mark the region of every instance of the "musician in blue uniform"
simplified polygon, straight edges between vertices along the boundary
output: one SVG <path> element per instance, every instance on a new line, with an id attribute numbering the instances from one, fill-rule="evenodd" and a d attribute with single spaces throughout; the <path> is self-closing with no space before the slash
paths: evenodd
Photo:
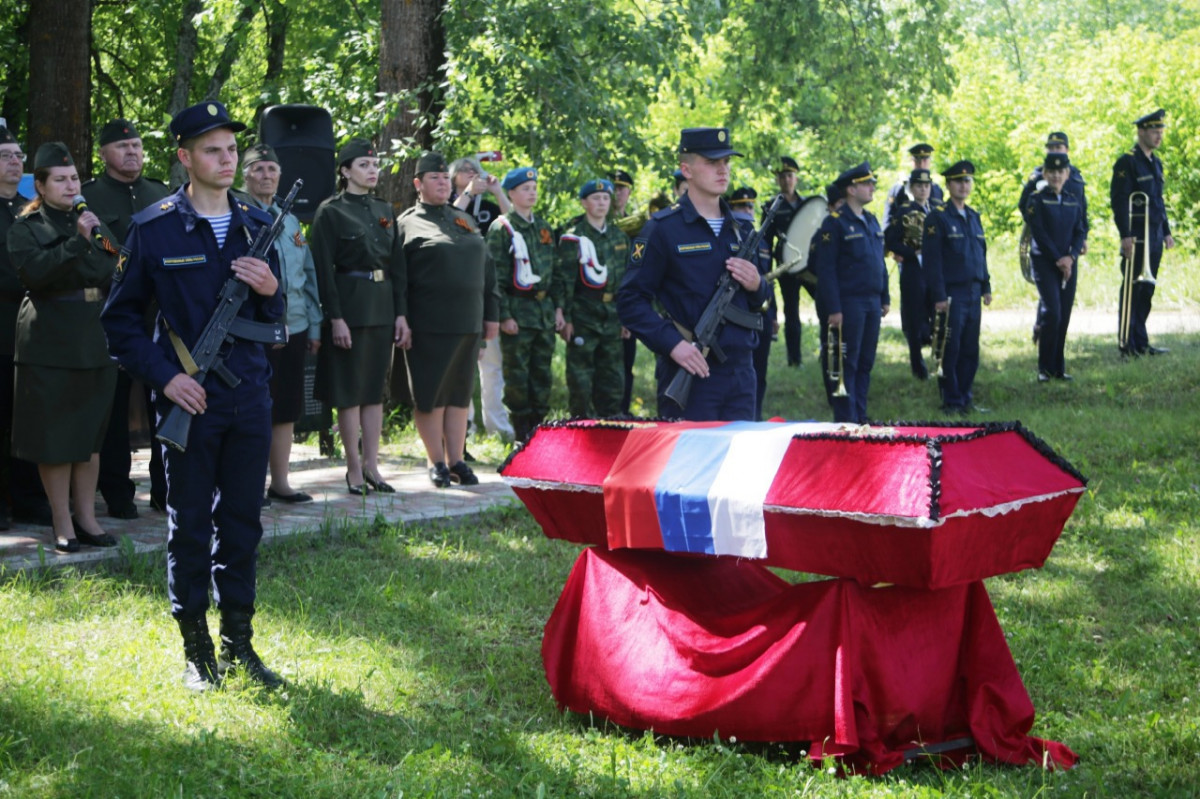
<path id="1" fill-rule="evenodd" d="M 893 209 L 891 220 L 885 231 L 886 247 L 899 263 L 902 330 L 909 348 L 911 372 L 919 380 L 927 380 L 928 370 L 923 358 L 922 347 L 930 342 L 933 311 L 922 269 L 920 250 L 925 218 L 933 209 L 941 207 L 941 203 L 930 199 L 932 180 L 929 169 L 914 169 L 907 180 L 912 200 L 903 202 Z"/>
<path id="2" fill-rule="evenodd" d="M 937 313 L 949 311 L 947 336 L 942 359 L 943 376 L 939 381 L 943 412 L 965 416 L 973 409 L 981 413 L 987 410 L 973 405 L 973 385 L 979 362 L 979 342 L 981 323 L 981 303 L 989 305 L 992 300 L 986 241 L 979 213 L 965 203 L 973 190 L 975 167 L 970 161 L 961 160 L 942 172 L 950 199 L 941 210 L 930 213 L 926 218 L 922 244 L 923 270 Z"/>
<path id="3" fill-rule="evenodd" d="M 113 287 L 102 316 L 110 352 L 125 369 L 154 388 L 159 427 L 174 404 L 193 415 L 185 452 L 165 447 L 168 521 L 167 572 L 171 610 L 183 637 L 186 662 L 184 685 L 199 692 L 216 686 L 230 667 L 240 667 L 251 680 L 272 688 L 283 683 L 280 677 L 265 667 L 251 645 L 255 593 L 257 548 L 263 532 L 259 516 L 271 437 L 270 371 L 263 344 L 240 336 L 228 344 L 224 365 L 240 382 L 232 387 L 214 375 L 203 384 L 192 378 L 185 363 L 214 312 L 223 285 L 234 276 L 251 290 L 238 316 L 263 333 L 283 316 L 284 306 L 273 249 L 268 261 L 247 257 L 252 240 L 273 220 L 267 213 L 236 199 L 230 190 L 237 172 L 238 150 L 235 134 L 246 127 L 231 120 L 223 104 L 210 100 L 184 109 L 173 118 L 169 128 L 189 181 L 174 194 L 135 215 L 119 260 Z M 206 621 L 210 583 L 220 614 L 221 653 L 218 661 Z M 143 313 L 155 299 L 160 304 L 152 336 L 145 331 Z"/>
<path id="4" fill-rule="evenodd" d="M 1146 262 L 1145 247 L 1149 248 L 1150 275 L 1156 279 L 1164 247 L 1171 250 L 1175 244 L 1166 214 L 1163 196 L 1164 177 L 1163 164 L 1155 152 L 1162 144 L 1166 112 L 1159 109 L 1136 120 L 1137 142 L 1134 147 L 1119 157 L 1114 165 L 1110 191 L 1111 209 L 1121 240 L 1122 258 L 1133 260 L 1132 300 L 1129 321 L 1128 341 L 1121 342 L 1122 354 L 1135 356 L 1165 354 L 1168 349 L 1150 346 L 1146 326 L 1155 289 L 1155 283 L 1137 281 Z M 1134 207 L 1134 213 L 1130 213 L 1130 197 L 1135 192 L 1144 192 L 1148 197 L 1149 237 L 1145 242 L 1146 223 L 1140 207 Z M 1123 279 L 1121 295 L 1122 309 L 1126 292 Z"/>
<path id="5" fill-rule="evenodd" d="M 868 422 L 867 403 L 871 372 L 874 364 L 882 316 L 889 312 L 890 300 L 884 254 L 883 232 L 874 216 L 864 208 L 874 199 L 876 179 L 868 163 L 844 171 L 836 180 L 846 192 L 845 206 L 825 218 L 819 231 L 815 265 L 818 280 L 817 288 L 829 327 L 840 330 L 842 347 L 841 370 L 847 397 L 829 396 L 835 422 Z M 836 351 L 827 357 L 838 358 Z"/>
<path id="6" fill-rule="evenodd" d="M 763 403 L 765 398 L 770 351 L 773 335 L 778 330 L 777 309 L 774 292 L 769 290 L 768 300 L 761 310 L 763 327 L 759 337 L 759 343 L 754 352 L 753 359 L 756 377 L 756 392 L 754 421 L 761 421 Z M 754 225 L 757 199 L 757 192 L 752 187 L 739 187 L 730 195 L 729 202 L 733 216 L 739 220 L 745 220 Z"/>
<path id="7" fill-rule="evenodd" d="M 786 259 L 784 248 L 787 232 L 804 199 L 797 192 L 798 164 L 793 158 L 784 156 L 775 175 L 779 190 L 778 197 L 784 198 L 779 206 L 771 228 L 767 231 L 766 244 L 777 266 L 782 266 Z M 800 367 L 802 363 L 802 336 L 799 304 L 802 274 L 785 273 L 778 276 L 779 292 L 783 302 L 784 322 L 784 337 L 788 366 Z M 774 197 L 763 207 L 769 207 L 774 201 Z M 812 296 L 813 290 L 810 284 L 806 288 Z M 795 242 L 795 246 L 802 246 L 802 242 Z"/>
<path id="8" fill-rule="evenodd" d="M 911 202 L 913 199 L 908 178 L 897 181 L 889 191 L 882 221 L 885 230 L 892 223 L 894 211 L 904 202 Z M 933 147 L 926 143 L 919 143 L 910 147 L 908 151 L 912 159 L 913 170 L 931 170 Z M 943 189 L 935 183 L 931 183 L 929 199 L 935 203 L 944 203 Z"/>
<path id="9" fill-rule="evenodd" d="M 827 398 L 832 407 L 833 400 L 832 395 L 838 382 L 828 380 L 830 366 L 829 353 L 826 344 L 828 340 L 828 312 L 823 303 L 819 292 L 814 291 L 814 299 L 819 325 L 820 346 L 819 356 L 822 379 Z M 828 213 L 838 212 L 845 204 L 846 196 L 845 188 L 835 181 L 824 187 Z M 816 253 L 821 237 L 821 232 L 819 227 L 812 235 L 808 244 L 808 263 L 810 267 L 806 272 L 815 272 Z M 836 369 L 836 358 L 833 363 Z"/>
<path id="10" fill-rule="evenodd" d="M 1078 276 L 1076 266 L 1086 239 L 1084 202 L 1066 187 L 1070 173 L 1069 157 L 1065 153 L 1053 152 L 1046 155 L 1042 171 L 1046 185 L 1033 193 L 1026 202 L 1023 211 L 1032 233 L 1032 265 L 1044 314 L 1039 345 L 1037 380 L 1046 383 L 1052 378 L 1071 380 L 1071 376 L 1065 372 L 1065 340 L 1076 290 Z"/>
<path id="11" fill-rule="evenodd" d="M 758 342 L 762 306 L 770 289 L 763 276 L 766 259 L 762 250 L 755 262 L 736 257 L 742 240 L 753 233 L 752 223 L 735 219 L 722 196 L 729 185 L 730 157 L 736 154 L 726 128 L 690 128 L 680 132 L 680 169 L 689 189 L 675 204 L 653 215 L 632 244 L 628 270 L 617 295 L 621 323 L 657 354 L 658 415 L 689 420 L 753 420 L 756 382 L 752 357 Z M 706 356 L 692 341 L 694 329 L 726 271 L 740 287 L 732 306 L 743 313 L 745 325 L 726 321 L 717 342 L 727 359 L 722 363 L 712 351 Z M 679 368 L 695 376 L 686 410 L 663 393 Z M 667 313 L 665 318 L 654 309 L 655 301 Z"/>

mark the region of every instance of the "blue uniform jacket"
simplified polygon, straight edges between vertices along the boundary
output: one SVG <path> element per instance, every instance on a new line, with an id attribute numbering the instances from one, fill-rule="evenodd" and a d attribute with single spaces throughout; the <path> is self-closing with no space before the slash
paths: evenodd
<path id="1" fill-rule="evenodd" d="M 232 215 L 224 246 L 219 249 L 212 228 L 196 212 L 186 194 L 186 185 L 160 203 L 136 213 L 118 262 L 114 283 L 101 317 L 112 357 L 131 374 L 161 392 L 166 384 L 183 370 L 167 335 L 168 325 L 191 351 L 215 309 L 218 295 L 226 280 L 232 276 L 231 261 L 246 254 L 261 227 L 272 223 L 269 215 L 229 194 Z M 228 348 L 225 366 L 249 388 L 266 386 L 270 375 L 263 344 L 236 339 Z M 284 302 L 281 290 L 266 298 L 251 291 L 238 316 L 261 322 L 278 322 L 284 313 Z M 145 332 L 144 311 L 155 298 L 160 303 L 152 337 Z M 267 257 L 274 275 L 280 275 L 274 248 Z M 205 384 L 209 391 L 222 382 L 214 379 Z"/>
<path id="2" fill-rule="evenodd" d="M 1085 239 L 1090 230 L 1090 224 L 1086 194 L 1086 183 L 1079 169 L 1073 163 L 1069 168 L 1069 175 L 1063 190 L 1069 191 L 1077 197 L 1082 207 L 1082 220 Z M 1022 190 L 1018 205 L 1018 209 L 1027 223 L 1029 198 L 1038 190 L 1038 183 L 1043 180 L 1043 167 L 1039 166 L 1034 169 Z"/>
<path id="3" fill-rule="evenodd" d="M 1055 195 L 1048 187 L 1037 191 L 1030 196 L 1024 209 L 1033 237 L 1035 255 L 1046 257 L 1055 262 L 1066 254 L 1077 258 L 1086 238 L 1086 231 L 1083 221 L 1083 204 L 1077 196 L 1065 188 L 1060 195 Z"/>
<path id="4" fill-rule="evenodd" d="M 1115 223 L 1121 238 L 1142 238 L 1144 223 L 1139 212 L 1131 221 L 1129 202 L 1130 195 L 1135 192 L 1145 192 L 1149 198 L 1150 242 L 1152 250 L 1160 248 L 1165 237 L 1171 234 L 1163 197 L 1164 178 L 1162 161 L 1152 152 L 1149 157 L 1136 144 L 1131 150 L 1120 156 L 1114 164 L 1112 180 L 1110 186 L 1110 200 Z"/>
<path id="5" fill-rule="evenodd" d="M 843 298 L 879 296 L 882 305 L 890 305 L 887 270 L 884 260 L 884 238 L 878 222 L 870 212 L 863 210 L 864 217 L 856 217 L 847 207 L 826 216 L 818 232 L 815 259 L 818 291 L 823 309 L 829 315 L 841 313 Z"/>
<path id="6" fill-rule="evenodd" d="M 706 220 L 701 217 L 685 194 L 677 203 L 653 215 L 632 244 L 627 271 L 617 294 L 618 314 L 622 324 L 657 353 L 667 355 L 683 338 L 671 320 L 692 331 L 715 291 L 727 259 L 736 255 L 742 240 L 753 232 L 753 222 L 735 219 L 723 198 L 721 204 L 724 221 L 720 236 L 715 236 Z M 726 323 L 717 342 L 724 351 L 752 350 L 758 345 L 758 331 Z M 771 289 L 764 279 L 756 292 L 739 291 L 732 304 L 747 311 L 760 312 Z M 749 258 L 763 274 L 770 260 L 765 243 L 760 247 L 757 259 Z M 653 308 L 656 300 L 670 317 L 665 319 Z"/>
<path id="7" fill-rule="evenodd" d="M 948 297 L 947 288 L 951 286 L 968 286 L 974 282 L 981 283 L 981 294 L 991 294 L 991 289 L 986 254 L 986 242 L 979 214 L 969 206 L 964 206 L 965 219 L 952 202 L 926 216 L 922 247 L 923 269 L 931 297 L 938 302 Z"/>

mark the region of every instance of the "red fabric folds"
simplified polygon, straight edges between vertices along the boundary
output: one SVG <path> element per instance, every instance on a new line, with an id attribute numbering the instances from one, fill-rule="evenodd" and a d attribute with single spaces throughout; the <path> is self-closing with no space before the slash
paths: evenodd
<path id="1" fill-rule="evenodd" d="M 905 761 L 905 751 L 969 736 L 986 759 L 1012 764 L 1041 763 L 1044 754 L 1052 765 L 1070 767 L 1078 759 L 1067 747 L 1028 736 L 1035 714 L 981 582 L 933 591 L 896 587 L 871 589 L 845 579 L 790 586 L 757 563 L 715 558 L 695 558 L 638 550 L 605 551 L 589 547 L 581 553 L 545 630 L 542 655 L 552 691 L 560 705 L 578 713 L 593 712 L 624 725 L 672 735 L 710 737 L 714 732 L 748 741 L 811 741 L 810 756 L 837 755 L 856 769 L 882 773 Z"/>

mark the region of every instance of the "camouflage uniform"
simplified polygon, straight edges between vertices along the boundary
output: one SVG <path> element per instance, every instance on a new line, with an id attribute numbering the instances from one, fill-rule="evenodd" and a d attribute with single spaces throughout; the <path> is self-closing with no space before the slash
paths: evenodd
<path id="1" fill-rule="evenodd" d="M 619 321 L 614 300 L 623 275 L 629 249 L 629 238 L 610 221 L 603 231 L 598 230 L 585 218 L 565 230 L 558 247 L 555 286 L 555 305 L 562 308 L 565 321 L 573 325 L 574 331 L 567 348 L 566 369 L 570 413 L 577 417 L 608 417 L 620 414 L 624 389 L 624 354 Z M 606 282 L 599 284 L 587 277 L 580 262 L 580 237 L 586 237 L 595 246 L 597 262 L 607 268 Z"/>

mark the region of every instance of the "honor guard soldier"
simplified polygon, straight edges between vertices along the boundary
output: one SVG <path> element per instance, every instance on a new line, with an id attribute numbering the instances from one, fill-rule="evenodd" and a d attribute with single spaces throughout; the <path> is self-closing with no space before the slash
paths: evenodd
<path id="1" fill-rule="evenodd" d="M 137 128 L 129 120 L 115 119 L 102 126 L 99 136 L 99 154 L 104 165 L 104 173 L 82 185 L 81 192 L 91 209 L 117 238 L 117 246 L 124 243 L 133 215 L 144 208 L 162 201 L 170 192 L 165 183 L 143 176 L 143 143 Z M 126 370 L 118 370 L 114 399 L 104 442 L 100 452 L 98 489 L 106 503 L 109 516 L 120 519 L 134 519 L 139 516 L 134 502 L 135 484 L 129 477 L 132 464 L 129 425 L 129 406 L 132 381 Z M 165 479 L 158 447 L 151 445 L 151 506 L 165 511 Z M 147 410 L 151 406 L 147 390 Z"/>
<path id="2" fill-rule="evenodd" d="M 234 336 L 223 365 L 238 381 L 234 387 L 215 377 L 202 385 L 190 376 L 191 352 L 214 313 L 223 284 L 234 276 L 249 287 L 249 297 L 238 312 L 247 332 L 275 326 L 283 316 L 284 305 L 273 251 L 269 262 L 246 256 L 256 235 L 273 220 L 264 212 L 236 199 L 230 191 L 237 172 L 238 149 L 235 134 L 246 127 L 231 120 L 223 104 L 209 100 L 182 110 L 171 120 L 170 131 L 189 182 L 161 202 L 134 215 L 102 317 L 110 352 L 122 367 L 154 388 L 160 423 L 174 404 L 193 415 L 186 450 L 165 449 L 168 517 L 167 572 L 171 611 L 181 630 L 187 664 L 184 685 L 200 692 L 216 686 L 231 667 L 241 668 L 251 680 L 268 687 L 280 686 L 282 679 L 263 664 L 251 643 L 256 594 L 256 556 L 263 530 L 259 515 L 271 436 L 271 408 L 266 351 L 262 342 Z M 220 658 L 216 656 L 206 621 L 210 584 L 220 613 Z M 159 303 L 153 335 L 147 333 L 143 317 L 153 301 Z"/>
<path id="3" fill-rule="evenodd" d="M 1155 152 L 1162 145 L 1166 112 L 1159 109 L 1136 120 L 1138 143 L 1115 161 L 1110 189 L 1111 208 L 1121 241 L 1122 264 L 1124 268 L 1120 305 L 1123 331 L 1118 334 L 1122 355 L 1165 354 L 1168 349 L 1150 346 L 1146 329 L 1163 249 L 1171 249 L 1175 244 L 1166 214 L 1163 196 L 1164 177 L 1163 164 Z M 1147 276 L 1142 273 L 1147 263 L 1151 273 Z M 1131 299 L 1126 308 L 1126 297 Z"/>
<path id="4" fill-rule="evenodd" d="M 907 179 L 901 179 L 889 191 L 883 218 L 883 225 L 885 229 L 891 224 L 894 210 L 901 202 L 913 200 Z M 908 151 L 912 159 L 913 170 L 930 170 L 934 148 L 926 143 L 919 143 L 910 147 Z M 930 196 L 931 201 L 939 204 L 945 202 L 941 187 L 935 183 L 931 183 Z"/>
<path id="5" fill-rule="evenodd" d="M 942 172 L 950 199 L 940 211 L 935 210 L 926 217 L 922 248 L 923 267 L 929 291 L 938 313 L 948 313 L 948 327 L 940 361 L 943 376 L 938 380 L 944 412 L 966 416 L 973 409 L 982 413 L 987 410 L 973 405 L 973 384 L 979 363 L 981 318 L 981 302 L 989 306 L 992 298 L 987 261 L 987 247 L 981 220 L 977 211 L 966 204 L 973 188 L 975 168 L 971 161 L 961 160 Z"/>
<path id="6" fill-rule="evenodd" d="M 914 169 L 908 179 L 908 190 L 913 199 L 901 202 L 893 211 L 890 223 L 885 231 L 886 249 L 891 252 L 899 263 L 900 306 L 902 329 L 909 348 L 911 372 L 919 380 L 927 380 L 928 372 L 921 349 L 930 342 L 933 311 L 922 270 L 920 251 L 926 216 L 936 208 L 941 208 L 941 203 L 930 200 L 932 181 L 929 169 Z"/>
<path id="7" fill-rule="evenodd" d="M 504 380 L 504 402 L 508 409 L 517 440 L 523 442 L 548 414 L 555 332 L 561 329 L 551 294 L 554 284 L 555 240 L 550 224 L 532 212 L 538 197 L 537 170 L 530 167 L 519 167 L 509 171 L 501 183 L 512 205 L 512 211 L 499 217 L 489 229 L 487 236 L 488 250 L 497 271 L 496 283 L 501 293 L 499 308 Z"/>
<path id="8" fill-rule="evenodd" d="M 827 215 L 819 230 L 815 264 L 818 278 L 817 288 L 829 327 L 837 331 L 832 337 L 840 343 L 841 351 L 829 354 L 830 363 L 840 360 L 839 381 L 843 383 L 845 396 L 831 395 L 830 400 L 836 422 L 868 423 L 867 402 L 871 371 L 874 365 L 882 316 L 888 312 L 890 305 L 887 270 L 884 260 L 884 235 L 876 219 L 865 207 L 873 200 L 876 180 L 867 161 L 840 174 L 836 182 L 846 191 L 846 202 L 842 209 Z"/>
<path id="9" fill-rule="evenodd" d="M 36 466 L 31 462 L 11 456 L 11 434 L 13 425 L 14 369 L 15 338 L 18 313 L 25 296 L 25 289 L 9 256 L 7 245 L 9 232 L 29 199 L 19 193 L 18 187 L 23 174 L 26 157 L 20 145 L 7 127 L 0 126 L 0 531 L 9 529 L 13 520 L 49 526 L 52 521 L 51 513 Z"/>
<path id="10" fill-rule="evenodd" d="M 555 278 L 556 322 L 562 320 L 561 335 L 567 343 L 566 374 L 571 416 L 588 418 L 617 416 L 622 413 L 621 405 L 625 382 L 623 372 L 623 340 L 630 335 L 620 324 L 615 303 L 616 291 L 623 275 L 629 252 L 629 239 L 611 220 L 609 208 L 614 187 L 610 180 L 589 180 L 581 188 L 579 198 L 585 212 L 583 219 L 566 229 L 559 240 Z"/>
<path id="11" fill-rule="evenodd" d="M 1047 382 L 1052 378 L 1067 380 L 1073 379 L 1065 371 L 1065 339 L 1075 295 L 1078 275 L 1076 266 L 1086 240 L 1085 213 L 1083 200 L 1067 188 L 1070 172 L 1069 156 L 1062 152 L 1048 152 L 1041 172 L 1046 184 L 1034 192 L 1026 202 L 1023 211 L 1032 233 L 1032 264 L 1040 299 L 1040 307 L 1044 310 L 1038 356 L 1038 382 Z"/>
<path id="12" fill-rule="evenodd" d="M 767 233 L 767 243 L 776 265 L 781 267 L 785 260 L 784 247 L 787 232 L 796 213 L 802 204 L 803 198 L 798 195 L 796 189 L 799 166 L 793 158 L 784 155 L 781 159 L 781 166 L 775 173 L 780 195 L 783 199 L 779 206 L 771 228 Z M 800 274 L 783 273 L 778 278 L 779 292 L 783 302 L 784 324 L 784 335 L 788 366 L 800 367 L 802 361 L 802 335 L 799 311 L 799 299 L 802 282 Z M 814 292 L 811 285 L 806 287 L 811 296 Z M 767 206 L 775 201 L 772 197 Z"/>
<path id="13" fill-rule="evenodd" d="M 754 351 L 758 343 L 759 313 L 771 288 L 763 278 L 767 259 L 764 247 L 755 262 L 736 257 L 742 240 L 753 232 L 753 223 L 736 219 L 722 196 L 729 185 L 730 156 L 742 154 L 733 149 L 727 128 L 689 128 L 680 132 L 680 170 L 689 190 L 671 206 L 655 214 L 632 243 L 628 270 L 618 293 L 618 309 L 622 323 L 657 354 L 658 413 L 661 417 L 703 421 L 753 420 L 755 404 Z M 709 358 L 692 342 L 693 330 L 713 296 L 724 271 L 741 287 L 732 304 L 755 322 L 752 327 L 726 321 L 717 342 L 727 359 Z M 681 367 L 698 378 L 692 385 L 686 411 L 663 393 Z M 666 315 L 656 312 L 656 301 Z"/>

